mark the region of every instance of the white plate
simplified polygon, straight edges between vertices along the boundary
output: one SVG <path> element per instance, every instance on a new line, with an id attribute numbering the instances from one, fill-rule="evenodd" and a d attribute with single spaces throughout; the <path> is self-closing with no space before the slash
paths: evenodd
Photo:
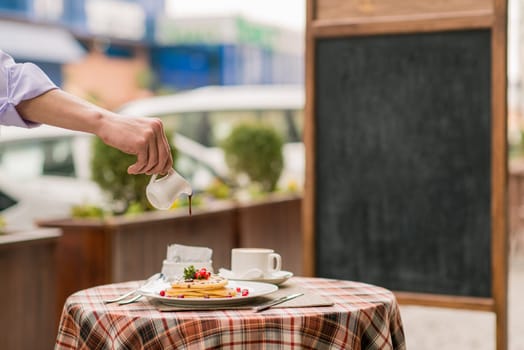
<path id="1" fill-rule="evenodd" d="M 211 306 L 236 305 L 246 303 L 255 298 L 272 293 L 278 290 L 277 286 L 273 284 L 247 281 L 229 281 L 226 287 L 231 288 L 236 288 L 247 289 L 250 293 L 246 296 L 242 296 L 239 294 L 233 297 L 217 298 L 180 298 L 161 296 L 160 291 L 170 287 L 170 284 L 162 280 L 161 282 L 141 288 L 139 293 L 151 299 L 153 299 L 167 305 L 180 306 L 202 307 Z"/>
<path id="2" fill-rule="evenodd" d="M 293 273 L 288 271 L 280 271 L 272 273 L 270 276 L 266 276 L 254 278 L 242 278 L 236 277 L 232 271 L 225 269 L 221 268 L 219 274 L 221 276 L 230 279 L 228 280 L 245 281 L 251 281 L 269 283 L 273 284 L 278 285 L 283 283 L 293 276 Z"/>

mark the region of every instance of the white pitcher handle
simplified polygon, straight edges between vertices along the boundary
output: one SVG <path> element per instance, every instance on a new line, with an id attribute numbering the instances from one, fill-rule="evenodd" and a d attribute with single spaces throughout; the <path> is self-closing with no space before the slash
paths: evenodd
<path id="1" fill-rule="evenodd" d="M 157 180 L 159 174 L 153 174 L 150 179 L 150 182 L 148 183 L 154 183 L 152 182 L 160 181 L 166 177 L 170 176 L 174 173 L 174 169 L 170 168 L 172 169 L 169 169 L 168 173 L 163 176 Z"/>

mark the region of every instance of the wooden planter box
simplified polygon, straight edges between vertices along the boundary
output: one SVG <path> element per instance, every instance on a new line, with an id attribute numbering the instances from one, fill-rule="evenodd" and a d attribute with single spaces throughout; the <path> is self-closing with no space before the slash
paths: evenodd
<path id="1" fill-rule="evenodd" d="M 32 349 L 37 348 L 52 349 L 55 343 L 57 327 L 53 321 L 58 317 L 55 294 L 56 286 L 55 250 L 59 241 L 60 231 L 56 229 L 41 229 L 33 231 L 14 233 L 0 236 L 0 276 L 2 283 L 0 290 L 0 330 L 0 349 Z"/>
<path id="2" fill-rule="evenodd" d="M 510 162 L 510 170 L 508 180 L 508 209 L 509 227 L 510 253 L 513 255 L 524 255 L 524 160 L 520 159 Z"/>

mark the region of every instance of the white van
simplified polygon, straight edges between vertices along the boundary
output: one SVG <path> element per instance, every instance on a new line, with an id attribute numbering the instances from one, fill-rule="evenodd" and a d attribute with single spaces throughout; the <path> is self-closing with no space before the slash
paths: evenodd
<path id="1" fill-rule="evenodd" d="M 68 216 L 72 205 L 86 203 L 100 203 L 104 200 L 102 193 L 96 184 L 90 180 L 88 156 L 92 135 L 44 125 L 37 128 L 29 129 L 1 126 L 0 131 L 0 215 L 6 219 L 7 229 L 15 231 L 34 228 L 34 220 L 38 219 L 58 217 L 62 218 Z"/>

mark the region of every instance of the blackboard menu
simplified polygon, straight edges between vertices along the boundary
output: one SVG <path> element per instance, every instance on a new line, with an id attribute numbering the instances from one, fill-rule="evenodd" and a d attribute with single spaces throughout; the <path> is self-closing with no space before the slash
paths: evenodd
<path id="1" fill-rule="evenodd" d="M 315 141 L 315 270 L 317 276 L 356 280 L 383 286 L 391 290 L 450 295 L 487 297 L 491 296 L 491 95 L 491 31 L 482 29 L 426 33 L 325 38 L 316 41 L 314 71 L 315 106 L 314 115 Z"/>

